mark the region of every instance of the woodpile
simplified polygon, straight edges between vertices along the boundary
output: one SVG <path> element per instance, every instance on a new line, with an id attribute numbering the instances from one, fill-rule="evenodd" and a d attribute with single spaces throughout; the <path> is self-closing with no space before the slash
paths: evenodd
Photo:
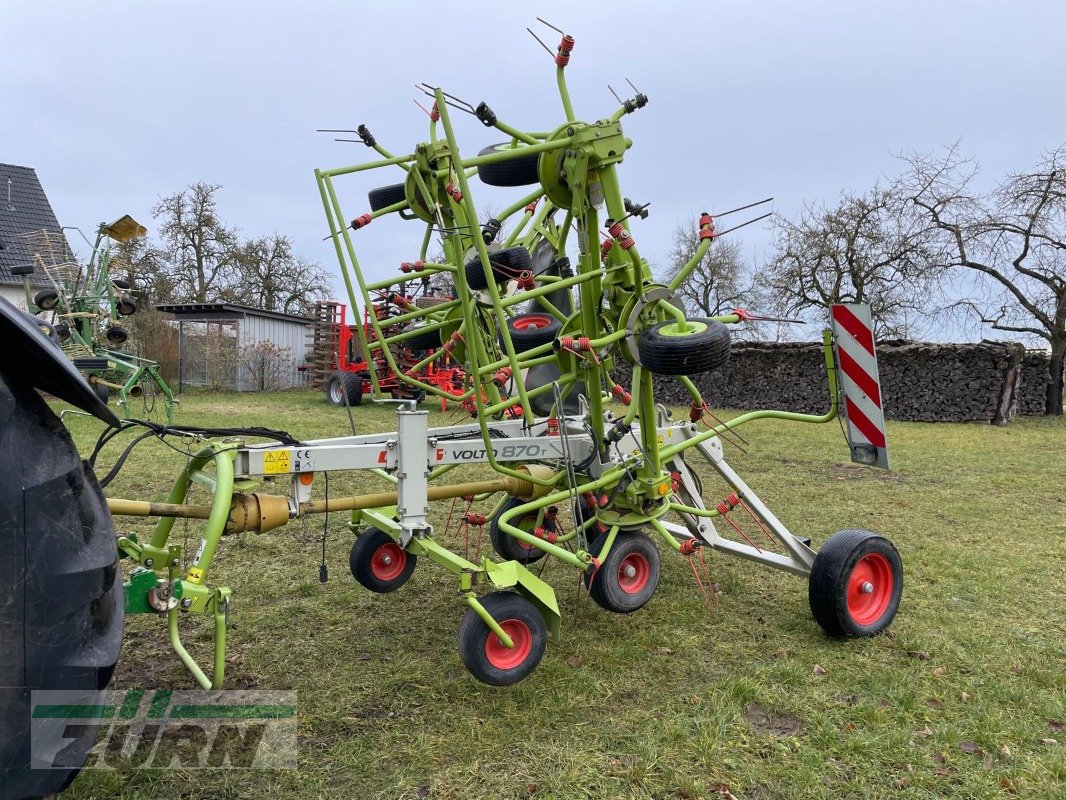
<path id="1" fill-rule="evenodd" d="M 1015 413 L 1042 413 L 1042 398 L 1038 409 L 1036 399 L 1043 397 L 1047 376 L 1047 355 L 1043 354 L 1043 374 L 1040 370 L 1040 359 L 1025 352 L 1020 344 L 986 341 L 974 344 L 940 344 L 898 340 L 878 343 L 878 357 L 885 414 L 888 419 L 935 422 L 983 421 L 996 424 L 1007 424 Z M 711 407 L 743 409 L 769 408 L 808 413 L 824 413 L 828 407 L 828 392 L 821 343 L 780 343 L 734 342 L 729 363 L 719 370 L 692 378 Z M 676 379 L 656 376 L 657 401 L 672 405 L 688 405 L 691 399 Z M 615 369 L 615 379 L 628 387 L 631 368 L 624 363 Z"/>

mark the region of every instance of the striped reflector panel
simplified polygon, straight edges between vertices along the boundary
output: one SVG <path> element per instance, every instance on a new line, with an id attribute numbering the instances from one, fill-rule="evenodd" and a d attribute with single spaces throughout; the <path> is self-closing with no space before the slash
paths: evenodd
<path id="1" fill-rule="evenodd" d="M 838 304 L 830 307 L 835 352 L 843 396 L 842 411 L 847 421 L 847 435 L 852 461 L 884 468 L 889 468 L 887 442 L 870 308 L 867 304 Z"/>

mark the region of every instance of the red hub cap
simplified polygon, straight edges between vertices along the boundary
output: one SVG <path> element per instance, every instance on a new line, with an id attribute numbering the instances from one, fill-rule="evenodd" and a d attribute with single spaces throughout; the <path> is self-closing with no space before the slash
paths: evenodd
<path id="1" fill-rule="evenodd" d="M 485 650 L 486 658 L 493 667 L 503 670 L 509 670 L 519 667 L 526 659 L 532 650 L 533 638 L 532 632 L 525 622 L 517 619 L 511 619 L 500 622 L 501 628 L 512 638 L 513 648 L 507 648 L 494 633 L 490 631 L 485 644 Z"/>
<path id="2" fill-rule="evenodd" d="M 626 556 L 619 565 L 617 575 L 619 587 L 628 594 L 637 594 L 646 587 L 650 579 L 651 568 L 647 558 L 641 553 L 635 552 Z"/>
<path id="3" fill-rule="evenodd" d="M 513 319 L 512 326 L 515 330 L 531 330 L 547 328 L 551 323 L 551 318 L 545 315 L 529 314 Z"/>
<path id="4" fill-rule="evenodd" d="M 380 546 L 374 551 L 371 561 L 371 571 L 374 577 L 382 581 L 391 581 L 396 579 L 403 573 L 407 559 L 407 553 L 394 542 L 388 542 Z"/>
<path id="5" fill-rule="evenodd" d="M 886 557 L 879 553 L 870 553 L 859 560 L 853 569 L 849 578 L 847 590 L 847 600 L 848 612 L 856 624 L 867 626 L 876 623 L 886 611 L 893 595 L 894 585 L 894 577 L 891 565 Z"/>

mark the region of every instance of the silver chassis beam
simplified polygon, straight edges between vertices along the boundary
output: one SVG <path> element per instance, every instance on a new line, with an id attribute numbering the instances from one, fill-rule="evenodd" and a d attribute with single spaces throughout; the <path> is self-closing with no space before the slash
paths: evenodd
<path id="1" fill-rule="evenodd" d="M 277 443 L 240 447 L 234 461 L 236 479 L 267 478 L 305 473 L 362 470 L 391 473 L 396 479 L 401 540 L 405 543 L 413 536 L 430 536 L 428 482 L 432 468 L 450 465 L 488 463 L 490 454 L 477 423 L 429 429 L 428 412 L 399 410 L 397 432 L 312 440 L 293 447 Z M 594 458 L 594 446 L 583 407 L 581 414 L 558 420 L 565 427 L 566 441 L 541 418 L 529 426 L 520 420 L 495 421 L 489 426 L 492 458 L 510 464 L 564 460 L 564 448 L 575 464 L 586 464 L 582 471 L 596 478 L 606 470 L 624 462 L 636 465 L 641 459 L 639 423 L 621 439 L 606 462 Z M 694 448 L 759 518 L 787 552 L 783 555 L 726 538 L 717 531 L 711 517 L 677 512 L 684 525 L 662 521 L 665 530 L 682 539 L 697 538 L 714 549 L 800 575 L 809 575 L 815 553 L 793 535 L 725 461 L 721 440 L 717 437 L 695 444 Z M 672 444 L 695 438 L 698 432 L 693 422 L 671 422 L 667 411 L 659 405 L 656 428 L 661 442 Z M 696 480 L 681 454 L 671 461 L 670 468 L 680 473 L 685 505 L 706 511 Z M 293 480 L 293 504 L 309 501 L 311 487 Z M 608 411 L 606 421 L 613 424 L 615 417 Z"/>

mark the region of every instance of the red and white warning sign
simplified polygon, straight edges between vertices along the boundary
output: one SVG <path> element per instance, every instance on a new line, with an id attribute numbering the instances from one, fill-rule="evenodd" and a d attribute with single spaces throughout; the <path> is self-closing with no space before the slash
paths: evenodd
<path id="1" fill-rule="evenodd" d="M 887 469 L 889 465 L 885 425 L 870 307 L 866 304 L 836 304 L 831 307 L 831 312 L 834 346 L 844 398 L 842 410 L 847 421 L 847 437 L 853 461 Z"/>

